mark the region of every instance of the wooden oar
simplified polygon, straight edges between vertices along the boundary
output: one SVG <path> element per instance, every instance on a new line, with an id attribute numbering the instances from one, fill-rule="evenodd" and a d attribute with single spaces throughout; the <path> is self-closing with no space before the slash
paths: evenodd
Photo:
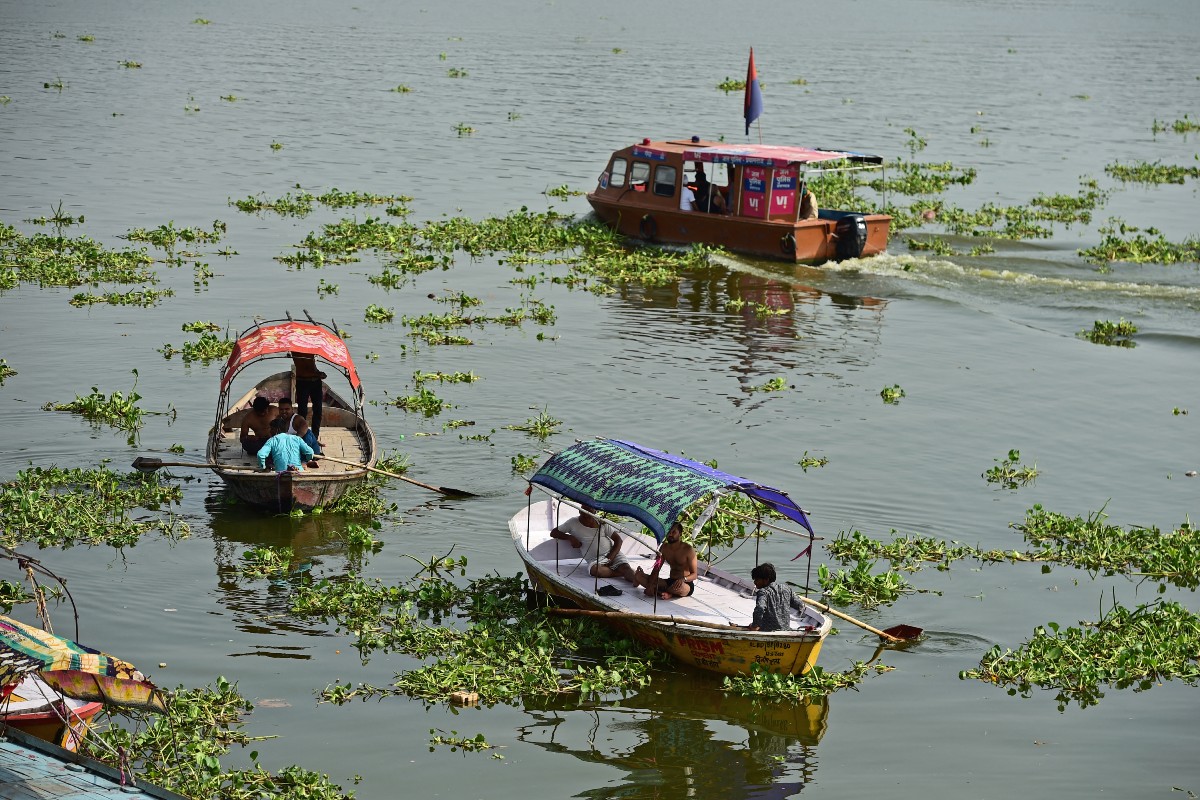
<path id="1" fill-rule="evenodd" d="M 256 467 L 240 465 L 230 465 L 214 463 L 182 462 L 170 462 L 159 459 L 139 456 L 132 464 L 133 469 L 143 472 L 153 472 L 164 467 L 182 467 L 234 471 L 258 471 Z"/>
<path id="2" fill-rule="evenodd" d="M 914 639 L 920 636 L 922 629 L 906 625 L 900 625 L 890 628 L 886 631 L 875 628 L 849 615 L 832 608 L 828 605 L 810 599 L 800 595 L 795 595 L 801 602 L 853 624 L 876 635 L 885 640 L 894 643 Z"/>
<path id="3" fill-rule="evenodd" d="M 670 623 L 722 630 L 738 629 L 744 630 L 743 626 L 715 623 L 672 616 L 618 611 L 601 611 L 570 608 L 551 607 L 546 609 L 547 613 L 564 616 L 585 616 L 614 619 L 629 619 Z"/>
<path id="4" fill-rule="evenodd" d="M 337 458 L 325 455 L 317 455 L 316 460 L 325 460 L 362 469 L 413 484 L 432 491 L 438 492 L 445 495 L 459 497 L 476 497 L 476 494 L 462 490 L 446 487 L 429 485 L 397 473 L 387 471 L 352 461 Z"/>

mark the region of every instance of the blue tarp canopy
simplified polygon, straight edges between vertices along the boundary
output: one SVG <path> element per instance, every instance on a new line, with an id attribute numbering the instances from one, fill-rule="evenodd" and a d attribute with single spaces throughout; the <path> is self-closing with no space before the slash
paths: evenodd
<path id="1" fill-rule="evenodd" d="M 660 543 L 684 510 L 703 498 L 724 491 L 738 491 L 801 525 L 812 534 L 812 528 L 803 509 L 784 492 L 713 468 L 704 464 L 625 441 L 612 439 L 598 439 L 578 443 L 551 457 L 530 480 L 578 503 L 585 503 L 600 510 L 636 519 L 652 531 Z"/>

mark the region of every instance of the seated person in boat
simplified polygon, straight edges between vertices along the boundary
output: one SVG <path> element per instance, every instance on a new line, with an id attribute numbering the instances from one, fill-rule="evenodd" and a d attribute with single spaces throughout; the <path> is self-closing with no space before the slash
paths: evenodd
<path id="1" fill-rule="evenodd" d="M 276 419 L 271 424 L 271 428 L 275 433 L 256 454 L 260 470 L 267 470 L 266 459 L 271 457 L 275 472 L 303 472 L 306 462 L 309 467 L 317 467 L 317 462 L 313 461 L 314 453 L 311 447 L 298 436 L 285 432 L 286 420 Z"/>
<path id="2" fill-rule="evenodd" d="M 277 401 L 278 411 L 277 418 L 287 421 L 296 413 L 293 405 L 292 400 L 289 396 L 284 396 Z"/>
<path id="3" fill-rule="evenodd" d="M 695 207 L 704 212 L 726 214 L 726 204 L 724 196 L 720 189 L 710 183 L 704 169 L 703 163 L 697 162 L 695 170 L 695 193 Z"/>
<path id="4" fill-rule="evenodd" d="M 693 211 L 697 210 L 696 199 L 695 192 L 685 183 L 681 186 L 680 209 L 687 211 Z"/>
<path id="5" fill-rule="evenodd" d="M 251 408 L 243 415 L 240 437 L 242 448 L 250 456 L 255 456 L 271 436 L 271 421 L 276 418 L 275 410 L 270 407 L 270 401 L 264 396 L 257 396 L 254 400 Z"/>
<path id="6" fill-rule="evenodd" d="M 659 558 L 648 575 L 639 566 L 636 571 L 634 582 L 643 587 L 646 595 L 652 597 L 656 595 L 663 600 L 687 597 L 694 593 L 694 583 L 698 576 L 697 554 L 692 546 L 682 540 L 682 525 L 677 521 L 668 532 L 666 538 L 659 551 Z M 669 578 L 664 579 L 660 577 L 660 572 L 664 564 L 670 567 Z"/>
<path id="7" fill-rule="evenodd" d="M 551 538 L 566 540 L 575 548 L 580 549 L 585 559 L 589 560 L 589 574 L 602 578 L 620 577 L 630 582 L 635 582 L 633 568 L 626 557 L 620 553 L 623 541 L 615 529 L 595 516 L 596 509 L 586 504 L 581 504 L 581 513 L 554 528 L 550 533 Z"/>
<path id="8" fill-rule="evenodd" d="M 293 414 L 286 418 L 290 420 L 287 432 L 300 437 L 313 451 L 317 455 L 323 455 L 320 445 L 312 431 L 309 427 L 306 418 L 298 414 Z"/>
<path id="9" fill-rule="evenodd" d="M 808 187 L 807 182 L 801 181 L 799 190 L 800 196 L 799 215 L 799 219 L 806 220 L 817 219 L 819 212 L 818 206 L 813 193 Z"/>
<path id="10" fill-rule="evenodd" d="M 770 563 L 762 563 L 753 568 L 751 576 L 757 590 L 755 594 L 756 604 L 751 624 L 746 626 L 747 630 L 760 631 L 790 630 L 790 610 L 802 611 L 803 607 L 790 587 L 775 583 L 777 576 L 774 566 Z"/>

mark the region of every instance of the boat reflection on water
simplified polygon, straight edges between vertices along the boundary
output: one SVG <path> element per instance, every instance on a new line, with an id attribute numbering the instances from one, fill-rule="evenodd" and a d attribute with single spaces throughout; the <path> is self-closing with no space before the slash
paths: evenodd
<path id="1" fill-rule="evenodd" d="M 257 635 L 280 635 L 279 643 L 257 645 L 249 655 L 289 658 L 308 658 L 304 648 L 285 644 L 282 637 L 290 633 L 320 634 L 327 629 L 320 620 L 309 621 L 292 615 L 289 608 L 293 580 L 303 580 L 307 576 L 324 577 L 362 571 L 363 561 L 370 551 L 349 547 L 340 535 L 349 522 L 342 514 L 308 514 L 294 516 L 267 513 L 243 503 L 230 504 L 228 494 L 219 488 L 206 498 L 215 553 L 218 602 L 230 611 L 235 625 L 241 631 Z M 292 553 L 287 576 L 268 578 L 243 575 L 245 551 L 260 547 L 290 548 Z"/>
<path id="2" fill-rule="evenodd" d="M 613 766 L 627 773 L 619 782 L 577 793 L 575 797 L 731 800 L 735 798 L 785 798 L 797 794 L 812 778 L 817 765 L 815 750 L 826 729 L 829 706 L 828 697 L 812 701 L 776 702 L 747 698 L 720 690 L 720 683 L 703 674 L 658 674 L 651 686 L 615 703 L 577 704 L 571 700 L 526 703 L 525 710 L 534 720 L 519 729 L 519 740 L 589 762 Z"/>

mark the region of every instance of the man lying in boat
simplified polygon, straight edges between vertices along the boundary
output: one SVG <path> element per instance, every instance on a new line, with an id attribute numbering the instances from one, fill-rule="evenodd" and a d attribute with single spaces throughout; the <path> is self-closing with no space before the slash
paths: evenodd
<path id="1" fill-rule="evenodd" d="M 574 548 L 581 549 L 584 558 L 589 559 L 589 574 L 602 578 L 620 577 L 630 582 L 635 583 L 633 568 L 626 557 L 620 553 L 623 542 L 616 530 L 596 517 L 596 509 L 586 504 L 581 504 L 581 513 L 554 528 L 550 533 L 551 538 L 568 541 Z"/>
<path id="2" fill-rule="evenodd" d="M 659 551 L 659 557 L 648 576 L 639 566 L 636 571 L 634 582 L 643 587 L 646 595 L 652 597 L 657 593 L 660 600 L 689 597 L 694 591 L 694 583 L 698 576 L 698 563 L 697 555 L 693 547 L 682 539 L 682 524 L 675 522 L 667 534 L 666 538 Z M 669 578 L 663 580 L 659 575 L 664 564 L 670 567 Z"/>
<path id="3" fill-rule="evenodd" d="M 318 462 L 314 461 L 314 450 L 299 436 L 285 432 L 287 421 L 277 418 L 271 422 L 271 429 L 274 434 L 257 453 L 259 469 L 267 470 L 266 461 L 268 457 L 272 458 L 273 465 L 275 472 L 303 472 L 306 465 L 311 468 L 318 467 Z"/>

